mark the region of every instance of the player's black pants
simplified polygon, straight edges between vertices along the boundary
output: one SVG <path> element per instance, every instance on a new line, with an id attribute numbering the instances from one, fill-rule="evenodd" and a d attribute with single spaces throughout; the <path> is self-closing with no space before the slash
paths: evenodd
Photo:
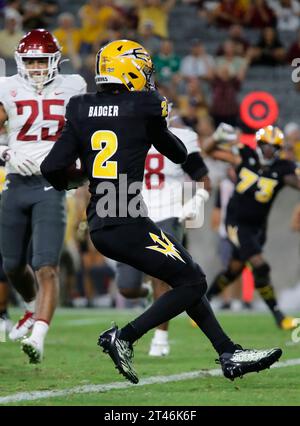
<path id="1" fill-rule="evenodd" d="M 104 227 L 98 230 L 91 231 L 91 238 L 96 248 L 104 255 L 120 262 L 126 263 L 140 270 L 169 284 L 173 289 L 165 294 L 159 299 L 146 311 L 132 323 L 141 335 L 164 322 L 168 321 L 182 312 L 197 305 L 205 294 L 207 287 L 205 275 L 199 266 L 181 244 L 176 241 L 171 235 L 162 233 L 160 229 L 148 218 L 140 218 L 133 222 L 125 224 Z"/>

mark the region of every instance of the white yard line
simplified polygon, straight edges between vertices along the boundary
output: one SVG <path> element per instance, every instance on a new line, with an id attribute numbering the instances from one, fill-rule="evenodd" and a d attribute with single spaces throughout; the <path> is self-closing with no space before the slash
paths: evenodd
<path id="1" fill-rule="evenodd" d="M 147 378 L 141 380 L 138 385 L 133 385 L 125 381 L 123 382 L 116 382 L 108 384 L 91 385 L 79 386 L 67 389 L 44 391 L 35 391 L 18 393 L 0 397 L 0 404 L 17 403 L 17 402 L 32 401 L 43 399 L 68 396 L 78 394 L 101 393 L 113 390 L 117 390 L 143 386 L 146 385 L 160 384 L 172 382 L 210 377 L 222 376 L 222 373 L 220 369 L 212 369 L 210 370 L 203 370 L 192 372 L 188 372 L 166 376 L 155 376 Z M 291 359 L 286 361 L 278 362 L 270 368 L 284 368 L 286 367 L 300 365 L 300 358 L 296 359 Z"/>
<path id="2" fill-rule="evenodd" d="M 65 326 L 69 326 L 73 327 L 82 326 L 86 325 L 99 324 L 99 319 L 95 318 L 84 318 L 80 319 L 70 320 L 63 321 L 65 322 L 61 325 L 64 327 Z M 57 325 L 60 326 L 60 324 Z"/>

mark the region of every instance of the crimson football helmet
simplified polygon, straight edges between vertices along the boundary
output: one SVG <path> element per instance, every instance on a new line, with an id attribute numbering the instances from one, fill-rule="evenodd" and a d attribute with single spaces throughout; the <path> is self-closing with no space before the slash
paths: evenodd
<path id="1" fill-rule="evenodd" d="M 16 51 L 15 52 L 15 58 L 17 65 L 19 75 L 26 80 L 32 85 L 39 88 L 42 87 L 53 80 L 58 73 L 58 67 L 61 56 L 61 49 L 57 40 L 51 33 L 43 29 L 34 29 L 36 30 L 29 31 L 20 41 Z M 44 69 L 27 69 L 26 64 L 26 60 L 31 59 L 36 59 L 39 58 L 48 58 L 48 66 Z"/>

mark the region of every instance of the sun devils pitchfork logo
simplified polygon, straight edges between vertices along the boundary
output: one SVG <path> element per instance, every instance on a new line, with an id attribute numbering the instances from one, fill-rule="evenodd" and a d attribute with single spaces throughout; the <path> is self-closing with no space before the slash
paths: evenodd
<path id="1" fill-rule="evenodd" d="M 160 252 L 161 253 L 168 257 L 169 256 L 173 259 L 178 259 L 184 263 L 186 262 L 182 259 L 182 258 L 179 253 L 180 253 L 175 247 L 173 243 L 169 240 L 163 232 L 161 229 L 161 239 L 158 235 L 151 233 L 149 233 L 149 234 L 151 238 L 157 245 L 145 247 L 149 249 Z"/>
<path id="2" fill-rule="evenodd" d="M 142 47 L 137 47 L 139 48 L 134 48 L 124 53 L 119 56 L 126 56 L 142 60 L 146 62 L 148 61 L 150 57 L 149 56 L 143 49 Z"/>

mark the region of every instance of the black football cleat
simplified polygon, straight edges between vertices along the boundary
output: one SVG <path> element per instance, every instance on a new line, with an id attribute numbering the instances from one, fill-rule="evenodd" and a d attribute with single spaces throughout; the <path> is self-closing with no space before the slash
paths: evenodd
<path id="1" fill-rule="evenodd" d="M 98 341 L 98 345 L 103 348 L 103 352 L 108 354 L 114 362 L 115 366 L 118 370 L 126 379 L 135 384 L 137 384 L 139 381 L 137 374 L 133 366 L 133 360 L 134 354 L 132 344 L 125 340 L 119 339 L 120 331 L 117 326 L 113 326 L 113 327 L 107 330 L 100 335 Z"/>
<path id="2" fill-rule="evenodd" d="M 274 348 L 269 350 L 265 350 L 243 349 L 237 345 L 238 349 L 233 353 L 223 353 L 216 362 L 221 364 L 222 370 L 225 377 L 231 380 L 233 380 L 238 377 L 243 377 L 243 375 L 249 373 L 254 372 L 258 372 L 268 368 L 279 359 L 282 354 L 282 350 L 278 348 Z"/>

